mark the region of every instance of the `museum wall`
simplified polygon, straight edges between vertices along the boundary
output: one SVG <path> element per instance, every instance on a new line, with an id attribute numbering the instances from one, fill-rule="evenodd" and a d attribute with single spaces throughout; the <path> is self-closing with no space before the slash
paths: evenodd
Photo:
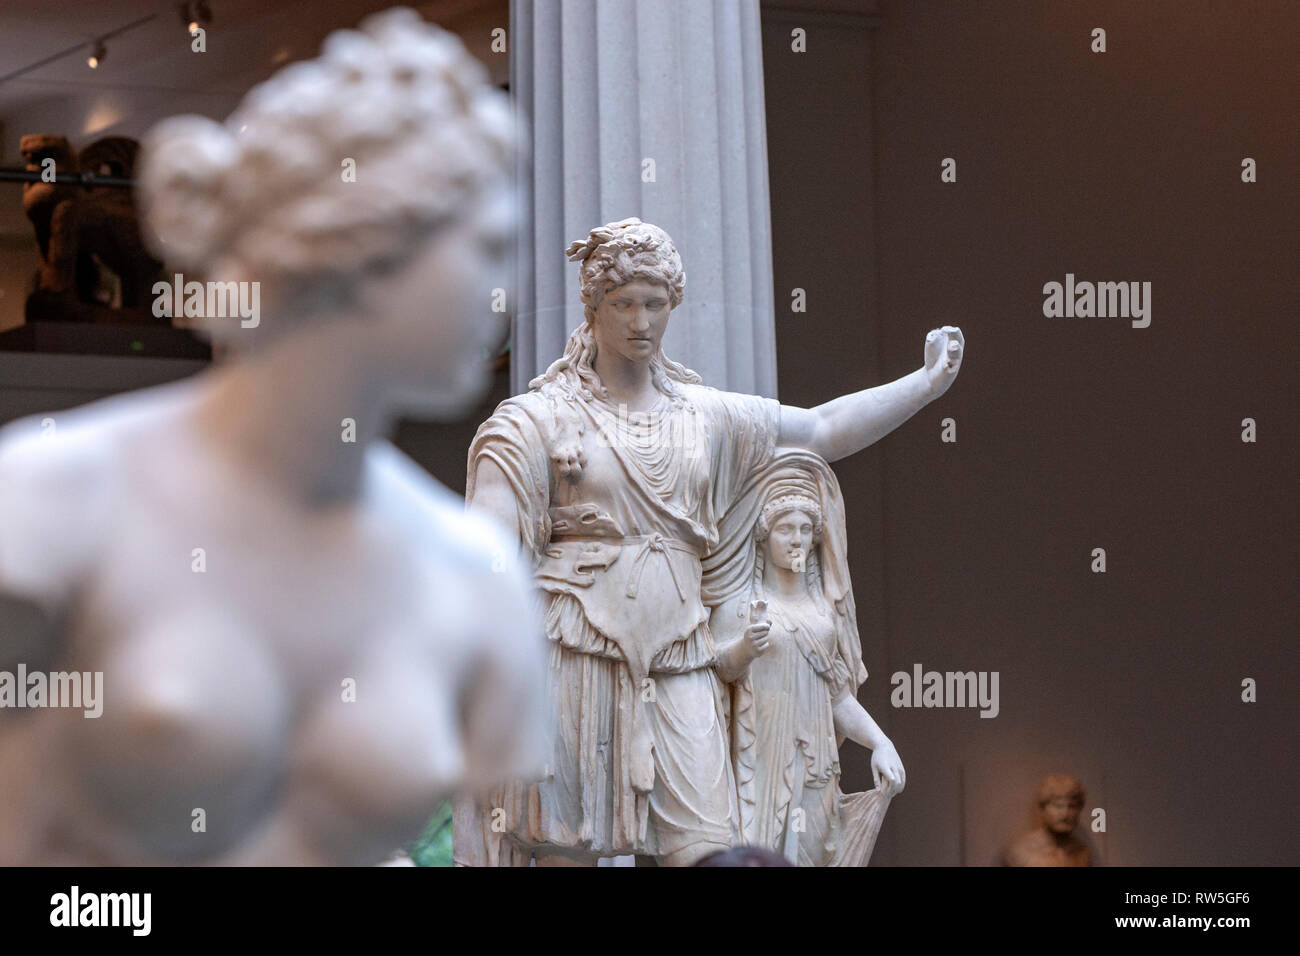
<path id="1" fill-rule="evenodd" d="M 963 328 L 969 351 L 956 387 L 875 448 L 836 466 L 850 511 L 849 541 L 870 680 L 860 697 L 895 742 L 908 770 L 907 791 L 892 804 L 873 864 L 988 864 L 1027 821 L 1035 781 L 1051 771 L 1077 774 L 1087 787 L 1084 823 L 1103 808 L 1107 831 L 1090 835 L 1104 865 L 1274 864 L 1295 861 L 1298 840 L 1277 794 L 1294 791 L 1296 566 L 1295 405 L 1284 343 L 1294 323 L 1297 124 L 1297 76 L 1283 43 L 1300 25 L 1293 5 L 1101 2 L 1024 5 L 1014 17 L 983 4 L 881 2 L 878 15 L 766 10 L 764 29 L 781 401 L 808 405 L 918 368 L 925 330 L 946 323 Z M 1151 326 L 1140 330 L 1123 318 L 1044 318 L 1043 283 L 1078 280 L 1152 282 Z M 999 672 L 998 716 L 981 719 L 977 708 L 891 708 L 891 673 L 924 670 Z M 844 748 L 845 790 L 870 786 L 867 755 Z M 1242 157 L 1258 161 L 1259 182 L 1241 182 Z M 790 312 L 792 288 L 807 289 L 807 313 Z M 791 51 L 792 27 L 807 29 L 807 53 Z M 1107 30 L 1108 52 L 1090 52 L 1092 29 Z M 1245 677 L 1258 680 L 1258 702 L 1241 701 Z M 943 158 L 956 159 L 957 182 L 941 182 Z M 1244 417 L 1257 420 L 1258 441 L 1242 442 Z M 941 442 L 941 419 L 952 417 L 957 441 Z M 1093 548 L 1105 548 L 1106 572 L 1092 572 Z"/>

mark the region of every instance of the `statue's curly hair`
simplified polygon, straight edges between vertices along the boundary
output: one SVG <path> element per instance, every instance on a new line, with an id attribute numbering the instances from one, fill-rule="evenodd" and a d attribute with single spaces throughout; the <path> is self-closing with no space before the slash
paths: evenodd
<path id="1" fill-rule="evenodd" d="M 539 389 L 551 384 L 563 391 L 575 390 L 587 396 L 604 394 L 604 389 L 594 371 L 596 344 L 592 328 L 598 306 L 607 292 L 637 279 L 659 282 L 667 287 L 671 309 L 679 306 L 684 296 L 685 276 L 680 257 L 670 236 L 661 228 L 633 217 L 594 228 L 585 240 L 574 241 L 566 249 L 566 258 L 579 263 L 580 295 L 585 307 L 585 322 L 571 334 L 564 353 L 542 375 L 530 381 L 530 388 Z M 702 384 L 699 374 L 668 358 L 661 348 L 651 361 L 651 377 L 658 390 L 676 401 L 682 400 L 675 383 Z"/>
<path id="2" fill-rule="evenodd" d="M 369 17 L 357 29 L 331 33 L 317 59 L 291 65 L 250 91 L 224 124 L 193 115 L 167 119 L 151 131 L 144 144 L 138 190 L 155 249 L 169 264 L 230 277 L 259 279 L 276 291 L 306 296 L 321 280 L 346 294 L 363 271 L 396 267 L 416 253 L 423 239 L 472 205 L 486 190 L 509 183 L 516 140 L 505 96 L 488 83 L 486 71 L 454 36 L 423 20 L 411 9 L 399 8 Z M 347 160 L 355 164 L 355 176 L 344 180 Z"/>
<path id="3" fill-rule="evenodd" d="M 1060 797 L 1068 800 L 1072 803 L 1082 806 L 1086 798 L 1085 791 L 1081 782 L 1073 776 L 1061 774 L 1052 774 L 1042 779 L 1037 786 L 1035 797 L 1037 805 L 1041 808 L 1053 799 Z"/>
<path id="4" fill-rule="evenodd" d="M 667 288 L 672 309 L 680 305 L 684 295 L 685 273 L 677 250 L 670 236 L 661 228 L 634 217 L 596 227 L 586 239 L 572 242 L 565 250 L 568 260 L 579 262 L 579 279 L 580 291 L 588 323 L 593 320 L 596 309 L 607 292 L 639 278 L 663 283 Z"/>

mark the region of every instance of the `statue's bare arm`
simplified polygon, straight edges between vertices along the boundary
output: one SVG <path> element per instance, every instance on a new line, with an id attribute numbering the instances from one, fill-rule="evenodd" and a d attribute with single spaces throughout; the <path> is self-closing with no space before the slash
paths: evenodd
<path id="1" fill-rule="evenodd" d="M 778 445 L 803 448 L 831 461 L 846 457 L 878 441 L 946 391 L 959 371 L 965 348 L 961 330 L 955 327 L 945 326 L 927 333 L 925 348 L 925 366 L 892 382 L 846 395 L 810 409 L 782 405 Z"/>
<path id="2" fill-rule="evenodd" d="M 892 796 L 904 790 L 906 780 L 904 768 L 891 741 L 851 693 L 845 693 L 841 698 L 833 703 L 832 709 L 835 731 L 872 751 L 871 766 L 876 787 Z"/>
<path id="3" fill-rule="evenodd" d="M 467 502 L 470 509 L 493 519 L 503 528 L 513 542 L 520 543 L 521 537 L 516 499 L 506 475 L 495 462 L 486 457 L 478 464 L 473 495 Z"/>
<path id="4" fill-rule="evenodd" d="M 719 628 L 714 633 L 717 640 L 717 660 L 715 670 L 722 681 L 729 683 L 743 677 L 748 671 L 749 664 L 768 649 L 770 642 L 769 634 L 771 623 L 767 616 L 766 600 L 750 601 L 748 624 L 743 630 L 730 628 L 731 616 L 724 613 L 721 620 L 716 614 L 714 619 L 719 621 Z M 738 636 L 731 634 L 732 630 L 741 630 Z"/>

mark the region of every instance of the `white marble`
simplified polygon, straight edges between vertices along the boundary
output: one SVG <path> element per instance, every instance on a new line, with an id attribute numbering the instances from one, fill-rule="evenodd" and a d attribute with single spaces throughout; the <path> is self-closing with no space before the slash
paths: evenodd
<path id="1" fill-rule="evenodd" d="M 676 246 L 662 229 L 632 218 L 599 226 L 565 250 L 577 264 L 584 317 L 561 357 L 522 394 L 503 403 L 480 429 L 470 450 L 467 496 L 474 510 L 494 517 L 518 543 L 542 594 L 550 656 L 550 693 L 558 740 L 544 776 L 499 788 L 477 804 L 461 799 L 456 808 L 456 861 L 469 865 L 589 865 L 602 857 L 637 854 L 667 865 L 688 865 L 747 839 L 728 724 L 733 683 L 744 678 L 764 648 L 758 632 L 716 635 L 709 627 L 710 610 L 751 600 L 760 484 L 783 448 L 801 450 L 809 461 L 840 459 L 878 440 L 949 388 L 963 360 L 961 331 L 948 325 L 926 336 L 923 367 L 893 382 L 843 396 L 812 409 L 781 405 L 773 399 L 710 388 L 692 371 L 670 360 L 662 346 L 671 314 L 685 298 L 685 273 Z M 851 616 L 833 630 L 847 668 L 821 702 L 834 710 L 834 730 L 874 749 L 873 767 L 890 793 L 903 785 L 902 767 L 890 743 L 847 692 L 860 684 L 860 652 Z M 842 550 L 825 563 L 848 589 Z M 781 616 L 801 608 L 783 597 L 774 604 Z M 864 839 L 853 838 L 860 858 Z"/>
<path id="2" fill-rule="evenodd" d="M 191 116 L 166 121 L 145 142 L 140 196 L 158 249 L 172 266 L 214 280 L 260 284 L 263 313 L 256 324 L 208 316 L 203 324 L 231 359 L 191 379 L 12 423 L 0 433 L 0 667 L 102 672 L 102 715 L 92 719 L 73 709 L 0 710 L 0 863 L 373 863 L 417 836 L 443 794 L 538 770 L 546 749 L 542 643 L 524 575 L 494 528 L 383 439 L 398 414 L 452 415 L 480 396 L 486 383 L 482 350 L 500 337 L 487 305 L 508 268 L 500 252 L 511 231 L 511 138 L 504 100 L 453 37 L 399 9 L 329 37 L 320 59 L 293 65 L 253 90 L 224 125 Z"/>
<path id="3" fill-rule="evenodd" d="M 857 701 L 857 692 L 867 678 L 849 574 L 844 500 L 834 474 L 821 457 L 794 449 L 780 452 L 739 499 L 725 522 L 724 543 L 740 537 L 740 567 L 733 573 L 741 583 L 712 611 L 711 626 L 722 657 L 737 644 L 751 663 L 723 675 L 731 681 L 731 743 L 738 788 L 740 842 L 782 853 L 793 864 L 809 866 L 866 866 L 890 800 L 905 787 L 905 772 L 894 745 Z M 846 795 L 840 789 L 839 746 L 847 738 L 871 751 L 875 790 Z M 749 548 L 743 546 L 745 530 L 750 529 Z"/>

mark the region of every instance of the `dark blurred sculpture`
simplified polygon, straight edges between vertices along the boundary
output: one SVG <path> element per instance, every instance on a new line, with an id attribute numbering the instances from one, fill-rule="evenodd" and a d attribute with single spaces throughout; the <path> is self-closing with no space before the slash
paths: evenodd
<path id="1" fill-rule="evenodd" d="M 713 853 L 694 864 L 695 867 L 792 867 L 796 866 L 781 854 L 761 847 L 741 846 Z"/>
<path id="2" fill-rule="evenodd" d="M 1074 834 L 1085 799 L 1084 789 L 1080 781 L 1068 775 L 1051 775 L 1040 781 L 1036 797 L 1040 815 L 1040 826 L 1012 843 L 1005 852 L 1003 861 L 1006 866 L 1036 867 L 1059 866 L 1092 866 L 1091 853 L 1087 845 Z"/>
<path id="3" fill-rule="evenodd" d="M 90 186 L 44 181 L 24 184 L 23 209 L 34 227 L 42 259 L 35 290 L 28 297 L 25 313 L 27 321 L 70 321 L 102 324 L 171 325 L 171 319 L 152 315 L 151 290 L 162 264 L 150 255 L 142 241 L 132 189 L 119 186 Z M 85 174 L 129 179 L 134 176 L 138 142 L 124 137 L 105 137 L 90 144 L 77 155 L 63 135 L 38 134 L 23 136 L 19 147 L 28 170 L 42 173 L 44 160 L 53 159 L 56 175 Z"/>

